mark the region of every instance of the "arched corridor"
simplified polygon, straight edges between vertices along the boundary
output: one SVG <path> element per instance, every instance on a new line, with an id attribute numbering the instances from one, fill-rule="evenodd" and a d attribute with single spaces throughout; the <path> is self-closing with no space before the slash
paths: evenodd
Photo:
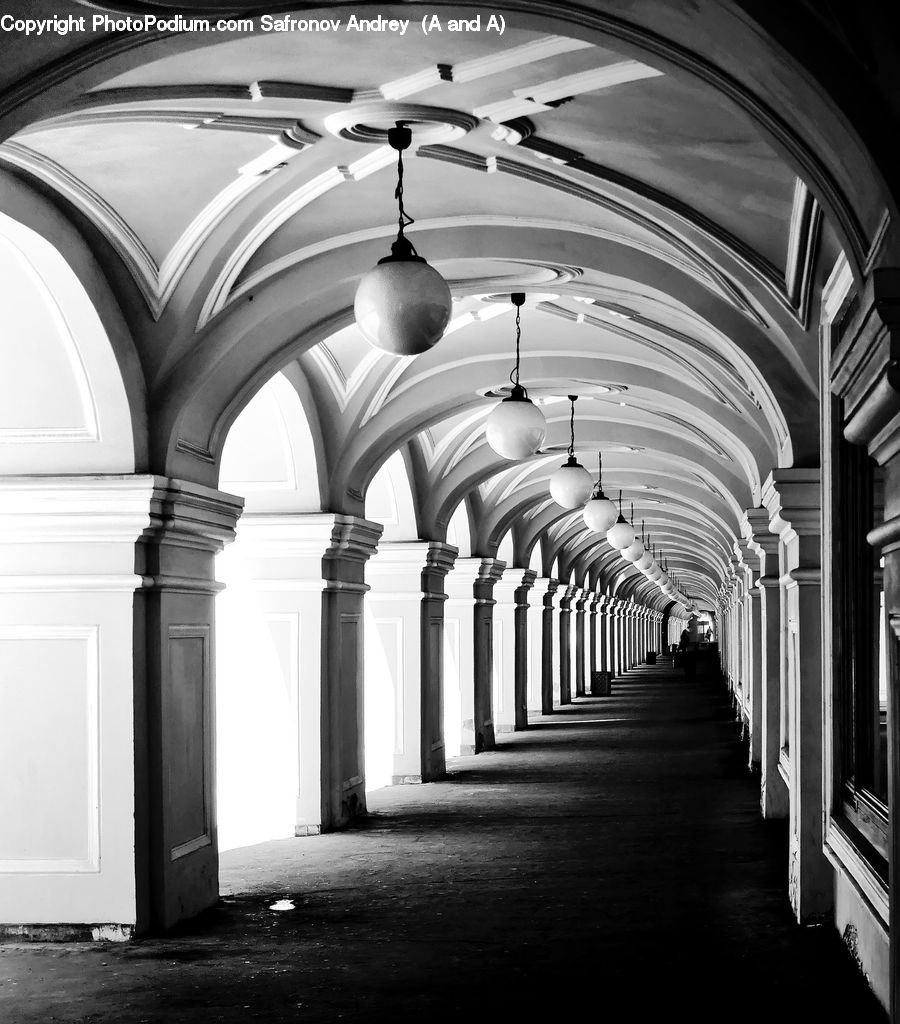
<path id="1" fill-rule="evenodd" d="M 595 1008 L 644 1019 L 686 1015 L 694 1021 L 756 1020 L 773 1005 L 830 1020 L 845 1012 L 858 1022 L 882 1022 L 883 1013 L 830 929 L 796 930 L 783 897 L 785 828 L 759 818 L 756 793 L 727 694 L 715 680 L 688 681 L 667 663 L 629 672 L 606 698 L 585 698 L 538 720 L 528 732 L 501 739 L 494 753 L 459 758 L 445 781 L 428 787 L 388 787 L 370 796 L 369 816 L 349 829 L 309 843 L 283 840 L 234 851 L 221 859 L 223 899 L 217 908 L 171 937 L 119 948 L 8 951 L 0 963 L 23 1024 L 52 1020 L 135 1021 L 245 1020 L 450 1021 L 468 1013 L 529 1020 Z M 292 908 L 271 910 L 281 900 Z"/>
<path id="2" fill-rule="evenodd" d="M 0 12 L 0 952 L 39 977 L 106 954 L 123 967 L 153 962 L 153 985 L 166 999 L 165 950 L 184 940 L 227 986 L 229 928 L 259 929 L 279 965 L 314 934 L 322 975 L 304 975 L 320 1014 L 342 922 L 311 894 L 341 890 L 377 910 L 382 872 L 394 895 L 377 934 L 416 933 L 439 912 L 416 888 L 455 884 L 444 895 L 476 939 L 456 952 L 483 981 L 484 1006 L 502 1007 L 484 972 L 503 914 L 534 936 L 520 962 L 494 961 L 501 977 L 581 967 L 583 948 L 635 988 L 648 961 L 681 986 L 696 946 L 709 1008 L 745 964 L 772 984 L 738 988 L 759 1014 L 808 987 L 812 1007 L 855 1001 L 860 979 L 895 1024 L 900 1024 L 900 702 L 900 195 L 900 15 L 883 5 L 739 0 L 500 0 L 498 5 L 334 0 L 316 11 L 273 1 L 57 0 L 53 16 Z M 440 998 L 427 962 L 442 950 L 436 924 L 415 982 Z M 283 888 L 296 906 L 282 918 L 253 901 Z M 372 983 L 392 977 L 385 949 L 372 959 Z M 134 1014 L 163 1012 L 138 985 Z M 552 908 L 560 917 L 543 939 L 538 918 Z"/>

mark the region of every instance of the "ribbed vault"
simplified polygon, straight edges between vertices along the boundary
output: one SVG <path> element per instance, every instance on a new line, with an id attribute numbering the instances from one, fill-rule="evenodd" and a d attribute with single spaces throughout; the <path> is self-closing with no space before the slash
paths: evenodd
<path id="1" fill-rule="evenodd" d="M 140 469 L 215 485 L 227 430 L 258 389 L 280 369 L 299 396 L 314 441 L 322 509 L 360 514 L 371 479 L 396 451 L 405 454 L 422 539 L 445 540 L 455 512 L 467 511 L 472 554 L 495 556 L 504 543 L 521 567 L 534 563 L 595 586 L 664 607 L 667 601 L 574 515 L 551 503 L 546 484 L 568 445 L 568 394 L 577 394 L 577 457 L 595 473 L 602 451 L 606 493 L 621 493 L 688 591 L 709 607 L 728 571 L 745 509 L 759 505 L 763 481 L 774 468 L 819 464 L 817 302 L 841 250 L 856 273 L 884 240 L 890 205 L 880 182 L 896 158 L 851 131 L 849 118 L 788 61 L 774 68 L 775 47 L 760 44 L 737 3 L 678 5 L 648 2 L 620 17 L 617 5 L 501 4 L 505 32 L 420 32 L 425 7 L 412 3 L 377 11 L 412 22 L 405 36 L 265 32 L 261 25 L 233 33 L 95 33 L 90 42 L 50 38 L 30 48 L 28 80 L 0 94 L 0 170 L 9 216 L 29 205 L 63 218 L 103 271 L 84 281 L 107 322 L 123 319 L 110 334 L 132 399 Z M 407 199 L 415 244 L 451 284 L 455 309 L 448 333 L 434 349 L 416 359 L 398 359 L 370 350 L 352 322 L 353 297 L 359 277 L 385 253 L 394 228 L 394 158 L 382 132 L 398 118 L 413 122 L 414 147 L 407 162 Z M 546 446 L 526 463 L 504 463 L 485 443 L 483 421 L 507 383 L 512 360 L 512 291 L 524 291 L 522 374 L 549 420 Z M 346 18 L 350 9 L 339 4 L 313 12 L 316 18 Z M 724 66 L 736 44 L 747 48 L 746 67 Z M 115 8 L 138 13 L 167 5 L 134 3 Z M 78 15 L 97 6 L 69 3 Z"/>

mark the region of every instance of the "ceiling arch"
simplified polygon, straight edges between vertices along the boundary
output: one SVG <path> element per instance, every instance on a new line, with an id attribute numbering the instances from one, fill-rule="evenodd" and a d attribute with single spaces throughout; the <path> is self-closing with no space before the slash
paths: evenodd
<path id="1" fill-rule="evenodd" d="M 146 468 L 215 485 L 226 435 L 253 395 L 281 369 L 300 395 L 317 451 L 324 508 L 362 515 L 372 477 L 399 451 L 406 458 L 420 536 L 441 541 L 459 507 L 469 510 L 471 553 L 493 555 L 510 536 L 515 559 L 528 566 L 540 540 L 544 560 L 643 595 L 642 580 L 547 498 L 548 480 L 568 444 L 567 394 L 578 394 L 576 453 L 589 468 L 603 451 L 605 487 L 622 491 L 687 583 L 709 596 L 724 576 L 744 509 L 756 504 L 769 471 L 819 459 L 817 301 L 842 248 L 857 274 L 889 245 L 893 201 L 881 179 L 894 158 L 865 144 L 851 125 L 855 104 L 816 88 L 800 64 L 769 45 L 738 2 L 592 6 L 506 0 L 496 9 L 508 20 L 506 33 L 370 38 L 356 48 L 346 33 L 308 37 L 267 32 L 261 20 L 239 32 L 128 34 L 99 31 L 79 45 L 54 39 L 19 84 L 0 88 L 0 162 L 22 195 L 44 196 L 84 237 L 119 302 L 145 386 Z M 415 122 L 406 186 L 416 245 L 450 282 L 455 302 L 451 326 L 441 344 L 414 360 L 395 360 L 368 350 L 352 323 L 353 296 L 360 276 L 383 254 L 394 229 L 394 159 L 383 132 L 398 117 Z M 523 378 L 546 412 L 549 433 L 541 453 L 512 467 L 487 447 L 482 426 L 512 366 L 509 292 L 525 290 Z M 166 3 L 69 4 L 74 10 L 161 11 Z M 415 20 L 426 6 L 410 2 L 383 11 Z M 198 4 L 197 15 L 228 15 L 227 7 Z M 344 19 L 346 4 L 321 9 Z"/>

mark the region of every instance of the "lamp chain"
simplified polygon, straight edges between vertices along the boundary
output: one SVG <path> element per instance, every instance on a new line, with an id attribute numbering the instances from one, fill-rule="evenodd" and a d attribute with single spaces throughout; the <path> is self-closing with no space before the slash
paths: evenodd
<path id="1" fill-rule="evenodd" d="M 574 457 L 575 450 L 574 439 L 574 414 L 575 398 L 569 395 L 571 404 L 570 423 L 570 443 L 568 453 L 570 457 Z"/>
<path id="2" fill-rule="evenodd" d="M 519 386 L 519 380 L 520 350 L 521 326 L 521 306 L 516 304 L 516 316 L 515 320 L 516 332 L 516 357 L 514 370 L 510 375 L 510 379 L 514 386 Z"/>
<path id="3" fill-rule="evenodd" d="M 410 248 L 413 254 L 417 255 L 415 248 L 412 244 L 405 236 L 405 227 L 412 225 L 416 221 L 405 210 L 403 201 L 404 187 L 404 167 L 403 162 L 402 149 L 398 149 L 398 163 L 397 167 L 398 181 L 394 194 L 398 202 L 399 211 L 398 224 L 398 239 L 405 241 Z"/>

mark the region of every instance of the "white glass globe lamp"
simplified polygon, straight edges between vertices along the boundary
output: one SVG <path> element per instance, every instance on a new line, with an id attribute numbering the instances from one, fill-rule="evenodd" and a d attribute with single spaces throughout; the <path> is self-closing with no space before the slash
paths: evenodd
<path id="1" fill-rule="evenodd" d="M 489 445 L 496 453 L 509 460 L 521 460 L 537 452 L 543 443 L 546 435 L 546 422 L 542 413 L 528 398 L 527 391 L 519 382 L 520 346 L 521 335 L 520 309 L 525 300 L 525 293 L 512 293 L 511 300 L 516 307 L 516 363 L 510 378 L 513 384 L 511 393 L 492 410 L 485 423 L 485 434 Z"/>
<path id="2" fill-rule="evenodd" d="M 602 453 L 599 453 L 599 465 L 598 484 L 591 497 L 584 506 L 583 517 L 586 525 L 593 533 L 606 533 L 614 524 L 618 515 L 615 503 L 605 496 L 602 487 Z"/>
<path id="3" fill-rule="evenodd" d="M 383 259 L 360 279 L 354 302 L 354 311 L 357 325 L 368 342 L 375 347 L 396 356 L 413 356 L 428 350 L 440 339 L 450 319 L 452 302 L 449 286 L 437 271 L 428 265 L 405 236 L 404 229 L 414 221 L 405 212 L 403 204 L 403 172 L 402 151 L 410 146 L 412 138 L 410 128 L 399 123 L 388 131 L 388 142 L 398 153 L 398 183 L 396 194 L 399 204 L 399 227 L 397 239 L 391 246 L 391 254 Z"/>
<path id="4" fill-rule="evenodd" d="M 611 547 L 617 550 L 622 551 L 630 545 L 634 540 L 634 530 L 620 513 L 617 520 L 607 533 L 607 540 Z"/>
<path id="5" fill-rule="evenodd" d="M 627 561 L 635 563 L 640 559 L 644 552 L 643 542 L 637 536 L 630 545 L 621 551 L 622 557 Z"/>
<path id="6" fill-rule="evenodd" d="M 622 551 L 630 545 L 635 539 L 635 534 L 633 529 L 629 523 L 625 520 L 621 513 L 621 503 L 622 493 L 620 489 L 619 494 L 619 514 L 616 521 L 606 534 L 607 541 L 614 550 Z"/>
<path id="7" fill-rule="evenodd" d="M 515 385 L 510 396 L 502 400 L 490 413 L 485 423 L 485 433 L 489 445 L 499 455 L 510 460 L 521 460 L 537 452 L 543 443 L 546 435 L 546 421 L 540 409 L 533 404 L 522 387 Z"/>
<path id="8" fill-rule="evenodd" d="M 593 481 L 591 475 L 577 460 L 574 455 L 569 455 L 566 463 L 554 472 L 550 479 L 549 485 L 550 493 L 556 503 L 567 509 L 574 509 L 585 503 L 593 490 Z"/>
<path id="9" fill-rule="evenodd" d="M 564 508 L 573 509 L 585 504 L 593 491 L 593 481 L 591 475 L 577 460 L 574 453 L 575 448 L 574 425 L 574 409 L 577 396 L 568 395 L 571 404 L 570 421 L 570 441 L 567 461 L 550 478 L 549 487 L 552 498 Z"/>

